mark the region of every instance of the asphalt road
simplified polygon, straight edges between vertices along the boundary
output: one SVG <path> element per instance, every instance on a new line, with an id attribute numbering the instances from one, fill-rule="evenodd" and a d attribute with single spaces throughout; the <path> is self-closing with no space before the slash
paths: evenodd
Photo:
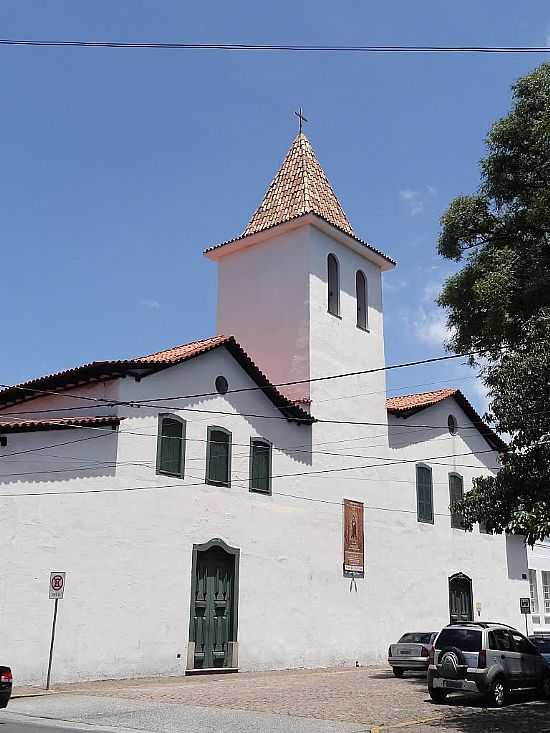
<path id="1" fill-rule="evenodd" d="M 65 731 L 65 733 L 82 733 L 82 728 L 63 727 L 63 728 L 48 726 L 41 723 L 27 722 L 17 722 L 13 721 L 9 722 L 0 721 L 0 729 L 1 733 L 61 733 L 61 731 Z"/>

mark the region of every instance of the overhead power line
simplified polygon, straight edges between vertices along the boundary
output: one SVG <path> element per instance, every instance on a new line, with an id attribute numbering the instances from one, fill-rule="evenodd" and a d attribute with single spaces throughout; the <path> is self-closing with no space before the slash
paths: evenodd
<path id="1" fill-rule="evenodd" d="M 354 371 L 278 383 L 271 383 L 267 386 L 259 386 L 228 389 L 225 394 L 231 394 L 258 391 L 267 392 L 274 387 L 294 386 L 370 374 L 450 360 L 477 355 L 483 352 L 473 351 L 463 353 L 434 357 L 413 361 Z M 23 384 L 17 385 L 0 384 L 1 389 L 16 389 L 26 392 L 48 395 L 62 395 L 66 397 L 102 404 L 132 406 L 151 402 L 168 401 L 179 399 L 194 399 L 212 396 L 219 396 L 218 391 L 163 397 L 151 398 L 147 400 L 123 401 L 97 397 L 88 395 L 78 395 L 65 391 L 48 390 L 30 387 Z"/>
<path id="2" fill-rule="evenodd" d="M 194 42 L 132 42 L 110 41 L 60 40 L 34 39 L 0 39 L 0 45 L 13 46 L 63 47 L 114 49 L 196 50 L 238 52 L 276 52 L 351 53 L 427 53 L 488 54 L 513 54 L 550 53 L 548 46 L 468 46 L 402 45 L 334 45 L 280 44 Z"/>

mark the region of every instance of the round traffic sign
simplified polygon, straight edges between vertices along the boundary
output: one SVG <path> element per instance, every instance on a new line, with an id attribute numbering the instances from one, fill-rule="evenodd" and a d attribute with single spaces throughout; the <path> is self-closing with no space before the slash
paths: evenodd
<path id="1" fill-rule="evenodd" d="M 64 585 L 64 579 L 62 575 L 54 575 L 51 579 L 51 586 L 53 590 L 58 591 L 62 590 L 62 589 Z"/>

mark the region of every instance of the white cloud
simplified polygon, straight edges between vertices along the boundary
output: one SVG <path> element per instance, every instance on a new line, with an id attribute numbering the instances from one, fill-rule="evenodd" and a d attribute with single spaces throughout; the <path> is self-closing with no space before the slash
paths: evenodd
<path id="1" fill-rule="evenodd" d="M 140 305 L 141 305 L 152 310 L 159 310 L 161 307 L 160 303 L 157 300 L 149 298 L 145 298 L 140 300 Z"/>
<path id="2" fill-rule="evenodd" d="M 430 185 L 425 185 L 422 189 L 418 190 L 408 189 L 402 189 L 399 193 L 400 199 L 408 206 L 411 216 L 416 216 L 424 212 L 425 207 L 430 198 L 433 198 L 436 194 L 436 188 Z"/>
<path id="3" fill-rule="evenodd" d="M 421 305 L 417 310 L 416 315 L 412 322 L 412 326 L 419 340 L 428 345 L 436 347 L 443 347 L 453 334 L 447 325 L 444 312 L 434 307 L 429 309 Z"/>

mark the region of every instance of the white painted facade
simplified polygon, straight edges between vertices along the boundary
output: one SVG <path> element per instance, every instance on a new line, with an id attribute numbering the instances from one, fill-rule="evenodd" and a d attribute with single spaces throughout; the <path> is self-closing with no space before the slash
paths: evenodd
<path id="1" fill-rule="evenodd" d="M 240 670 L 355 664 L 385 660 L 387 646 L 407 630 L 439 630 L 449 619 L 448 577 L 460 572 L 471 578 L 474 607 L 480 618 L 496 619 L 522 628 L 518 598 L 528 595 L 527 552 L 520 539 L 450 528 L 448 472 L 461 473 L 467 491 L 474 477 L 495 470 L 498 457 L 453 398 L 405 419 L 387 416 L 384 372 L 296 386 L 290 393 L 311 399 L 315 418 L 361 424 L 319 421 L 310 426 L 288 422 L 260 390 L 161 402 L 175 395 L 213 393 L 216 376 L 225 375 L 231 390 L 256 386 L 232 355 L 222 347 L 136 381 L 131 376 L 67 390 L 118 402 L 150 401 L 161 407 L 99 406 L 86 414 L 119 414 L 123 419 L 118 430 L 81 428 L 10 434 L 0 453 L 1 528 L 4 539 L 4 571 L 0 577 L 0 646 L 18 681 L 45 681 L 53 602 L 48 600 L 48 577 L 51 570 L 67 571 L 66 596 L 60 603 L 54 665 L 54 681 L 183 673 L 188 660 L 193 546 L 218 538 L 239 550 L 238 650 Z M 309 218 L 283 226 L 214 255 L 219 264 L 218 332 L 233 334 L 274 384 L 384 366 L 381 258 L 335 229 Z M 185 479 L 155 474 L 158 414 L 171 411 L 186 420 Z M 352 581 L 343 574 L 343 498 L 365 503 L 365 577 Z M 232 487 L 205 484 L 207 426 L 220 425 L 232 433 Z M 272 496 L 249 492 L 249 443 L 257 435 L 273 443 Z M 434 524 L 417 522 L 415 463 L 430 464 L 433 474 Z M 340 265 L 340 319 L 327 312 L 326 258 L 335 253 Z M 356 328 L 355 273 L 358 268 L 367 276 L 369 297 L 368 332 Z M 74 406 L 74 397 L 57 395 L 39 397 L 2 413 Z M 459 433 L 450 436 L 446 426 L 450 412 L 458 419 Z"/>

